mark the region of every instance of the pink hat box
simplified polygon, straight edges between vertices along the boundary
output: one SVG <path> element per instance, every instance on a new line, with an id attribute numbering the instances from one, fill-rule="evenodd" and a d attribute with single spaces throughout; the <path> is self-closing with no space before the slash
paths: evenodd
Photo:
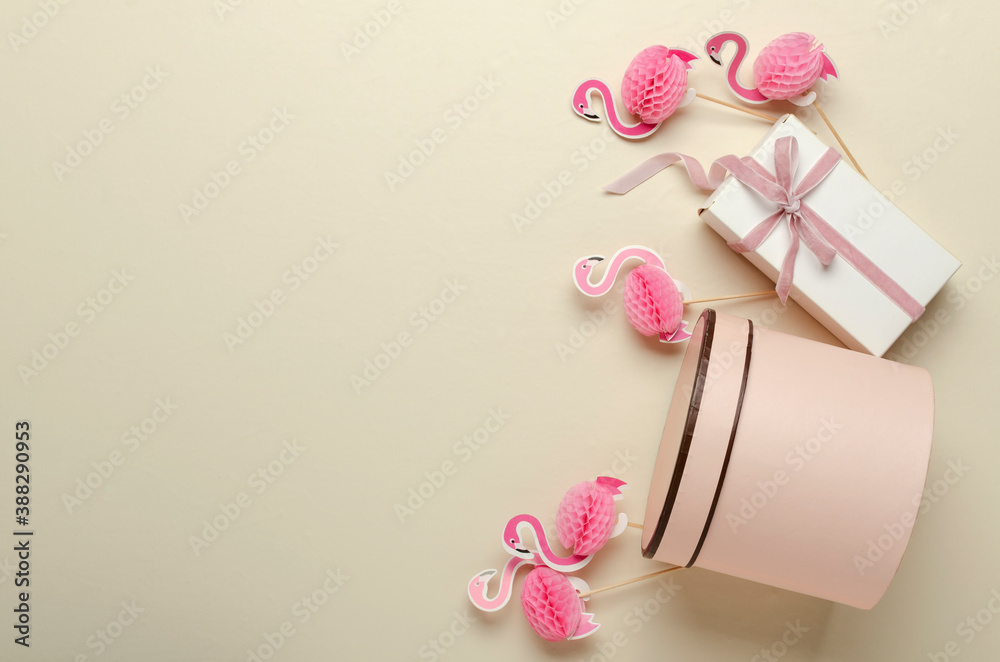
<path id="1" fill-rule="evenodd" d="M 648 497 L 641 544 L 644 557 L 676 565 L 703 568 L 861 608 L 871 609 L 886 591 L 908 542 L 926 477 L 933 433 L 934 397 L 931 379 L 925 370 L 756 326 L 749 320 L 706 309 L 699 318 L 685 354 L 667 416 Z"/>

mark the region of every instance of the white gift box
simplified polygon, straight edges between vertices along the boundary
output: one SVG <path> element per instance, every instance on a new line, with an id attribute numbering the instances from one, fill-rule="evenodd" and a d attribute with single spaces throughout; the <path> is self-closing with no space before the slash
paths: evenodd
<path id="1" fill-rule="evenodd" d="M 922 306 L 926 306 L 962 264 L 920 228 L 847 163 L 841 160 L 825 178 L 801 199 L 827 223 Z M 910 315 L 839 253 L 826 267 L 803 243 L 795 259 L 790 297 L 850 348 L 881 357 L 913 321 Z M 779 207 L 730 175 L 710 196 L 698 214 L 728 242 L 738 242 Z M 795 117 L 786 114 L 771 129 L 749 155 L 773 173 L 775 143 L 780 137 L 793 136 L 798 142 L 798 166 L 793 174 L 795 186 L 829 148 Z M 743 255 L 772 280 L 776 282 L 790 244 L 789 227 L 783 222 L 754 250 Z"/>

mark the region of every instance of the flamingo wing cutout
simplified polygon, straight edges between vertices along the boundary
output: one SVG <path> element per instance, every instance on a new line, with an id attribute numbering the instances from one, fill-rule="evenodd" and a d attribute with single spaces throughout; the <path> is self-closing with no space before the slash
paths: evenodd
<path id="1" fill-rule="evenodd" d="M 823 65 L 819 77 L 825 81 L 830 76 L 839 79 L 839 73 L 833 61 L 825 52 L 822 53 Z"/>
<path id="2" fill-rule="evenodd" d="M 584 611 L 586 602 L 590 597 L 580 598 L 581 619 L 580 623 L 574 633 L 566 639 L 571 640 L 580 639 L 594 633 L 601 626 L 594 621 L 595 614 Z M 579 593 L 585 593 L 590 591 L 590 588 L 586 581 L 578 577 L 571 576 L 567 578 L 575 590 Z"/>
<path id="3" fill-rule="evenodd" d="M 687 321 L 682 320 L 677 330 L 672 334 L 668 336 L 664 333 L 660 334 L 659 341 L 666 343 L 675 343 L 684 341 L 690 339 L 692 335 L 691 333 L 687 331 L 688 325 Z"/>

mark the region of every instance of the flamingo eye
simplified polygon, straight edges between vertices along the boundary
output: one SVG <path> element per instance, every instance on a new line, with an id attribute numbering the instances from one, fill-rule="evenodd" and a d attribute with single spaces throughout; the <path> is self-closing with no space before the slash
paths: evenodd
<path id="1" fill-rule="evenodd" d="M 516 539 L 512 539 L 510 540 L 511 544 L 516 544 Z"/>
<path id="2" fill-rule="evenodd" d="M 579 104 L 579 106 L 581 109 L 584 108 L 584 104 Z"/>

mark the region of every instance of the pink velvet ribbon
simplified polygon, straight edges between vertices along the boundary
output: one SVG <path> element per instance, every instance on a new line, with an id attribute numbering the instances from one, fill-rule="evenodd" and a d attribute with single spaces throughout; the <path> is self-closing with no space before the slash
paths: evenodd
<path id="1" fill-rule="evenodd" d="M 766 200 L 776 203 L 779 208 L 753 228 L 742 240 L 727 243 L 735 252 L 743 253 L 757 250 L 776 227 L 787 221 L 791 239 L 776 282 L 776 291 L 785 304 L 793 281 L 795 261 L 802 242 L 826 267 L 838 254 L 915 321 L 924 311 L 924 307 L 833 227 L 805 202 L 804 197 L 830 174 L 842 157 L 830 147 L 795 187 L 794 176 L 798 167 L 798 143 L 794 136 L 785 136 L 776 140 L 774 153 L 775 171 L 772 175 L 762 164 L 750 157 L 723 156 L 712 163 L 707 175 L 697 159 L 678 153 L 668 153 L 655 156 L 604 188 L 609 192 L 623 194 L 665 168 L 680 161 L 684 163 L 691 181 L 700 188 L 714 190 L 722 183 L 727 172 Z"/>

